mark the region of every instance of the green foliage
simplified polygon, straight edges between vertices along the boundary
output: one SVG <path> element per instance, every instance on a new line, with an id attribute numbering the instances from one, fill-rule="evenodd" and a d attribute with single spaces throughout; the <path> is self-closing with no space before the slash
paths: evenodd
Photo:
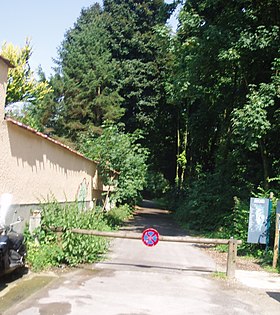
<path id="1" fill-rule="evenodd" d="M 267 192 L 271 189 L 279 193 L 280 155 L 280 109 L 280 53 L 279 49 L 280 9 L 278 0 L 250 1 L 198 0 L 178 1 L 168 4 L 161 0 L 149 1 L 105 0 L 103 7 L 96 4 L 83 11 L 74 26 L 67 32 L 59 50 L 58 71 L 49 81 L 54 93 L 47 95 L 42 103 L 41 121 L 44 130 L 71 141 L 89 157 L 100 161 L 99 168 L 106 182 L 116 184 L 116 190 L 111 192 L 118 203 L 134 203 L 147 182 L 146 189 L 158 195 L 168 187 L 165 178 L 171 183 L 168 202 L 177 210 L 176 217 L 192 228 L 213 230 L 222 237 L 234 236 L 245 239 L 248 210 L 247 203 L 252 192 L 260 186 Z M 182 5 L 179 16 L 179 28 L 174 36 L 165 24 L 179 1 Z M 122 129 L 113 124 L 104 124 L 107 120 L 116 123 L 120 121 L 125 125 Z M 142 137 L 136 137 L 139 129 Z"/>
<path id="2" fill-rule="evenodd" d="M 56 73 L 50 80 L 54 93 L 45 100 L 46 110 L 43 123 L 44 130 L 59 138 L 66 139 L 76 144 L 80 136 L 88 132 L 101 134 L 104 121 L 111 121 L 116 123 L 120 121 L 124 123 L 126 132 L 133 133 L 140 128 L 143 136 L 142 143 L 151 153 L 149 161 L 158 172 L 164 173 L 165 177 L 172 179 L 173 169 L 166 166 L 167 163 L 175 163 L 176 158 L 168 147 L 174 146 L 174 115 L 172 107 L 168 107 L 166 95 L 166 81 L 172 68 L 171 31 L 165 24 L 177 5 L 178 1 L 168 4 L 163 1 L 121 1 L 105 1 L 102 7 L 96 4 L 82 11 L 78 19 L 72 28 L 68 30 L 60 47 Z"/>
<path id="3" fill-rule="evenodd" d="M 186 1 L 180 15 L 180 27 L 177 34 L 176 51 L 176 65 L 178 70 L 175 74 L 174 83 L 176 90 L 181 92 L 179 101 L 183 102 L 183 108 L 188 111 L 187 121 L 189 135 L 188 160 L 188 173 L 193 174 L 196 164 L 189 161 L 199 162 L 206 171 L 216 168 L 215 161 L 223 145 L 223 156 L 236 145 L 231 139 L 233 129 L 238 135 L 238 140 L 243 140 L 249 148 L 259 146 L 259 138 L 265 142 L 270 137 L 272 113 L 276 95 L 273 65 L 275 60 L 279 55 L 278 49 L 279 41 L 278 33 L 279 21 L 272 21 L 276 24 L 262 25 L 263 15 L 259 16 L 260 12 L 258 7 L 247 3 L 241 4 L 237 2 L 228 3 L 221 11 L 223 1 Z M 275 2 L 269 2 L 266 7 L 275 8 Z M 256 163 L 262 152 L 258 151 L 255 156 Z"/>
<path id="4" fill-rule="evenodd" d="M 42 101 L 52 92 L 51 88 L 45 80 L 36 80 L 34 73 L 30 70 L 29 61 L 32 54 L 32 48 L 29 40 L 26 40 L 26 44 L 21 48 L 9 43 L 4 43 L 1 49 L 1 55 L 9 60 L 15 67 L 9 70 L 8 77 L 8 81 L 6 103 L 9 107 L 8 114 L 38 130 L 42 130 L 42 124 L 41 117 L 45 109 L 42 105 Z M 16 110 L 16 103 L 20 103 L 24 109 Z"/>
<path id="5" fill-rule="evenodd" d="M 234 197 L 234 206 L 232 212 L 232 214 L 227 218 L 224 220 L 228 220 L 228 224 L 231 236 L 237 239 L 241 239 L 243 241 L 243 245 L 244 247 L 247 241 L 248 230 L 249 220 L 249 208 L 248 203 L 242 202 L 236 197 Z"/>
<path id="6" fill-rule="evenodd" d="M 172 67 L 171 30 L 164 25 L 176 7 L 177 1 L 168 4 L 163 1 L 149 1 L 145 0 L 140 2 L 122 0 L 118 1 L 105 0 L 104 5 L 104 11 L 109 14 L 111 18 L 107 27 L 110 37 L 110 44 L 112 55 L 117 63 L 117 88 L 123 99 L 122 107 L 125 108 L 125 113 L 121 120 L 125 125 L 125 130 L 129 132 L 141 130 L 143 134 L 142 144 L 150 151 L 149 164 L 153 165 L 154 170 L 163 174 L 167 179 L 173 179 L 174 173 L 172 166 L 175 162 L 174 149 L 176 121 L 173 116 L 176 114 L 171 106 L 169 106 L 167 98 L 168 80 Z"/>
<path id="7" fill-rule="evenodd" d="M 97 209 L 84 211 L 80 211 L 78 204 L 73 204 L 61 205 L 56 201 L 52 201 L 46 204 L 42 204 L 42 218 L 41 227 L 36 231 L 34 235 L 30 235 L 26 230 L 27 247 L 28 253 L 27 260 L 29 265 L 33 270 L 37 271 L 64 264 L 72 266 L 84 263 L 91 263 L 99 260 L 106 251 L 108 247 L 108 241 L 100 237 L 70 233 L 69 229 L 74 228 L 89 229 L 93 229 L 105 231 L 109 231 L 118 226 L 132 214 L 131 210 L 129 206 L 125 205 L 119 208 L 114 209 L 110 213 L 106 214 Z M 64 232 L 60 234 L 51 231 L 50 227 L 62 227 Z"/>
<path id="8" fill-rule="evenodd" d="M 162 173 L 153 171 L 151 167 L 149 167 L 146 176 L 146 181 L 145 190 L 144 195 L 145 193 L 145 198 L 159 198 L 163 196 L 168 190 L 170 187 L 169 183 Z"/>
<path id="9" fill-rule="evenodd" d="M 184 195 L 181 193 L 179 199 L 177 196 L 176 214 L 175 214 L 178 221 L 188 222 L 189 228 L 197 230 L 212 230 L 219 229 L 221 225 L 223 215 L 228 215 L 233 203 L 234 202 L 230 199 L 231 191 L 230 183 L 227 183 L 220 178 L 220 174 L 209 174 L 204 177 L 204 176 L 194 182 L 184 191 Z M 219 231 L 222 232 L 223 228 Z"/>
<path id="10" fill-rule="evenodd" d="M 224 272 L 217 272 L 219 271 L 215 272 L 212 274 L 212 277 L 215 279 L 223 280 L 227 280 L 228 279 L 226 273 Z"/>
<path id="11" fill-rule="evenodd" d="M 140 137 L 140 134 L 132 134 L 124 133 L 121 127 L 111 124 L 103 125 L 103 133 L 99 136 L 95 136 L 91 134 L 81 138 L 80 143 L 80 150 L 86 154 L 90 158 L 99 161 L 98 166 L 100 173 L 103 177 L 105 184 L 114 184 L 114 189 L 111 193 L 113 198 L 116 202 L 121 204 L 125 203 L 134 204 L 140 196 L 139 193 L 144 189 L 147 168 L 146 163 L 148 155 L 148 151 L 139 144 L 138 141 Z"/>
<path id="12" fill-rule="evenodd" d="M 52 129 L 54 133 L 76 142 L 79 134 L 84 133 L 90 130 L 95 132 L 100 130 L 104 120 L 118 121 L 125 111 L 120 106 L 122 102 L 122 98 L 119 94 L 115 86 L 117 67 L 116 61 L 112 58 L 112 54 L 109 48 L 109 34 L 105 27 L 108 23 L 109 16 L 105 14 L 97 3 L 87 9 L 83 9 L 80 16 L 72 28 L 66 32 L 64 40 L 59 49 L 59 55 L 57 72 L 51 80 L 54 90 L 51 100 L 52 109 L 46 122 Z M 54 124 L 59 121 L 59 128 Z"/>
<path id="13" fill-rule="evenodd" d="M 132 217 L 133 212 L 133 208 L 127 204 L 123 204 L 109 211 L 106 215 L 106 219 L 110 226 L 112 226 L 115 228 L 116 228 L 124 223 L 123 222 L 128 220 L 128 219 Z"/>
<path id="14" fill-rule="evenodd" d="M 244 250 L 248 250 L 250 246 L 246 244 L 249 214 L 249 198 L 259 185 L 266 191 L 279 191 L 279 181 L 270 181 L 269 178 L 278 178 L 280 169 L 278 132 L 279 134 L 279 35 L 280 21 L 274 14 L 269 16 L 262 14 L 264 7 L 270 12 L 280 12 L 276 0 L 255 3 L 238 1 L 227 3 L 221 0 L 207 1 L 203 0 L 195 1 L 184 1 L 179 17 L 179 27 L 174 40 L 174 69 L 170 80 L 174 105 L 178 112 L 178 146 L 177 155 L 178 177 L 183 184 L 177 186 L 177 190 L 173 192 L 174 208 L 179 222 L 183 221 L 192 229 L 212 231 L 216 235 L 223 237 L 235 236 L 244 240 Z M 179 177 L 180 171 L 184 178 Z"/>
<path id="15" fill-rule="evenodd" d="M 40 245 L 35 243 L 31 238 L 27 243 L 28 253 L 27 261 L 29 266 L 33 271 L 37 272 L 48 269 L 52 267 L 59 267 L 62 262 L 63 254 L 63 250 L 56 244 L 48 244 L 50 243 Z"/>
<path id="16" fill-rule="evenodd" d="M 76 265 L 80 263 L 91 262 L 95 261 L 99 256 L 101 254 L 106 250 L 107 244 L 106 240 L 94 237 L 70 233 L 68 230 L 62 236 L 62 246 L 64 254 L 64 259 L 67 264 Z M 54 226 L 60 226 L 67 230 L 71 228 L 98 229 L 107 230 L 109 229 L 102 219 L 102 216 L 93 211 L 80 212 L 79 207 L 66 207 L 63 210 L 59 209 L 53 212 L 53 208 L 49 209 L 44 209 L 44 218 L 42 222 L 43 225 L 49 226 L 55 222 Z"/>
<path id="17" fill-rule="evenodd" d="M 234 131 L 240 141 L 250 150 L 258 148 L 259 142 L 262 138 L 263 139 L 271 127 L 271 125 L 268 120 L 266 108 L 274 104 L 273 98 L 273 94 L 268 90 L 267 85 L 262 84 L 260 88 L 260 92 L 258 92 L 253 88 L 251 88 L 250 94 L 248 97 L 248 103 L 241 109 L 235 109 L 233 112 L 233 117 L 232 122 Z"/>

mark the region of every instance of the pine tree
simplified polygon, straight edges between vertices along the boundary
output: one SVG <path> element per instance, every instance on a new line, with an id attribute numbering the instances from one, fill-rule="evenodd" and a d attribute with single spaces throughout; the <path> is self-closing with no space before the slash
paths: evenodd
<path id="1" fill-rule="evenodd" d="M 100 127 L 104 120 L 116 121 L 122 116 L 123 111 L 120 107 L 122 99 L 116 90 L 112 87 L 115 80 L 116 64 L 108 47 L 108 33 L 104 27 L 108 22 L 108 18 L 107 14 L 103 13 L 99 5 L 96 4 L 89 8 L 82 10 L 81 15 L 75 24 L 73 28 L 66 33 L 64 40 L 59 50 L 58 74 L 62 82 L 62 93 L 59 99 L 60 112 L 63 132 L 64 136 L 75 141 L 80 133 L 90 130 L 96 132 L 100 131 Z"/>

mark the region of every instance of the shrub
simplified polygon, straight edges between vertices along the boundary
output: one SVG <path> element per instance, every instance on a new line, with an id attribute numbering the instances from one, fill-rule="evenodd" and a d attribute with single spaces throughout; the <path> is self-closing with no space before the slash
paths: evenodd
<path id="1" fill-rule="evenodd" d="M 62 264 L 73 266 L 84 263 L 90 263 L 98 261 L 108 248 L 108 240 L 104 238 L 94 236 L 71 233 L 69 230 L 73 228 L 77 228 L 107 231 L 111 230 L 117 226 L 131 214 L 130 208 L 125 205 L 119 208 L 114 209 L 107 214 L 102 212 L 99 208 L 80 212 L 78 204 L 72 204 L 62 205 L 55 201 L 52 202 L 42 205 L 42 214 L 41 227 L 31 236 L 26 230 L 26 235 L 28 251 L 27 261 L 31 268 L 36 271 L 44 269 L 53 266 L 58 266 Z M 61 227 L 65 230 L 61 234 L 53 232 L 50 228 Z M 37 244 L 35 241 L 37 238 Z"/>

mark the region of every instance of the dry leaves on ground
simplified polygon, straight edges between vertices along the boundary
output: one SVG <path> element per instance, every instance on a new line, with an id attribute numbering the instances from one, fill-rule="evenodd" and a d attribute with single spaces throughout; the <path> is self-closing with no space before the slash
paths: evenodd
<path id="1" fill-rule="evenodd" d="M 215 246 L 197 246 L 201 249 L 215 261 L 217 265 L 224 269 L 225 267 L 226 269 L 227 259 L 227 253 L 225 252 L 221 252 L 215 249 Z M 258 264 L 257 259 L 249 257 L 245 257 L 239 256 L 238 255 L 237 260 L 236 268 L 241 270 L 256 271 L 260 271 L 264 269 Z"/>

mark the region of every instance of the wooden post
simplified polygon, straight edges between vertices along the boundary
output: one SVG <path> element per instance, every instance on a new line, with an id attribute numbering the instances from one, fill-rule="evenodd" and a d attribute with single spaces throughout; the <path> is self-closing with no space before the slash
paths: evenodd
<path id="1" fill-rule="evenodd" d="M 231 279 L 235 278 L 236 261 L 237 255 L 237 242 L 235 239 L 231 238 L 230 239 L 228 243 L 228 250 L 227 263 L 227 267 L 226 274 L 229 279 Z"/>
<path id="2" fill-rule="evenodd" d="M 278 259 L 279 251 L 279 231 L 280 225 L 279 227 L 280 219 L 280 214 L 278 213 L 276 213 L 276 218 L 275 235 L 274 247 L 273 264 L 273 268 L 276 268 Z"/>

